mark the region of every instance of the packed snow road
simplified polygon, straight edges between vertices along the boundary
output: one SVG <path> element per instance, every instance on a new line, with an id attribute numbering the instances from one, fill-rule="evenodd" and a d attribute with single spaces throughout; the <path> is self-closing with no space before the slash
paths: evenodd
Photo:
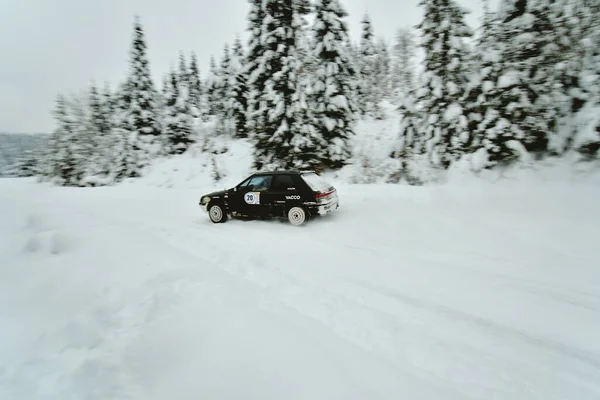
<path id="1" fill-rule="evenodd" d="M 600 272 L 597 249 L 600 227 L 597 207 L 600 189 L 582 184 L 506 185 L 471 187 L 338 186 L 341 208 L 334 214 L 299 227 L 276 221 L 230 221 L 215 226 L 197 206 L 199 191 L 128 186 L 91 189 L 54 188 L 27 180 L 0 179 L 0 398 L 5 399 L 317 399 L 600 399 Z"/>

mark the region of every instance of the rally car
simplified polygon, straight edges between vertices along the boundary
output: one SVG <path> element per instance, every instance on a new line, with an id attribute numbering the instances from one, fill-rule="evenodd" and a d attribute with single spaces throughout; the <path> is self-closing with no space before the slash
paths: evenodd
<path id="1" fill-rule="evenodd" d="M 199 204 L 208 213 L 210 220 L 214 223 L 223 223 L 230 217 L 252 217 L 263 218 L 280 217 L 287 218 L 292 225 L 301 225 L 312 216 L 329 214 L 340 206 L 336 188 L 327 182 L 313 171 L 276 171 L 254 173 L 236 186 L 226 190 L 214 192 L 201 197 Z"/>

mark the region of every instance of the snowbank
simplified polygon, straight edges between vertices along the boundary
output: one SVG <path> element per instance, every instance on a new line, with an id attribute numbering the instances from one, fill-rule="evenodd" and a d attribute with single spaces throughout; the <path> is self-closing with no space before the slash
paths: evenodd
<path id="1" fill-rule="evenodd" d="M 215 154 L 202 151 L 203 144 L 194 145 L 182 155 L 168 157 L 156 160 L 146 169 L 142 178 L 128 181 L 129 185 L 171 188 L 193 188 L 205 190 L 209 188 L 216 188 L 221 189 L 238 183 L 252 171 L 252 145 L 246 140 L 220 139 L 211 144 Z"/>

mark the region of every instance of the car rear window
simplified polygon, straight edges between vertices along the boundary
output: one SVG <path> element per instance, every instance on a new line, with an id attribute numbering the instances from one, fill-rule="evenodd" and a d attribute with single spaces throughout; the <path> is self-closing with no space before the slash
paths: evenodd
<path id="1" fill-rule="evenodd" d="M 321 177 L 315 173 L 308 173 L 300 175 L 302 178 L 308 185 L 313 191 L 322 192 L 327 192 L 332 185 L 330 184 Z"/>

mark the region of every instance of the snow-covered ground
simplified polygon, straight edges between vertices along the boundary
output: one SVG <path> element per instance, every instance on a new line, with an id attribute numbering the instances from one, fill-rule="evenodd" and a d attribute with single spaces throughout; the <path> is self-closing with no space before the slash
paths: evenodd
<path id="1" fill-rule="evenodd" d="M 160 172 L 137 183 L 105 188 L 57 188 L 24 179 L 0 179 L 0 399 L 143 399 L 346 399 L 574 399 L 600 399 L 600 265 L 598 259 L 600 185 L 589 183 L 514 181 L 413 187 L 401 185 L 338 185 L 341 207 L 337 213 L 297 228 L 277 221 L 232 221 L 214 226 L 196 204 L 205 191 L 199 184 L 158 185 Z M 243 179 L 232 173 L 231 182 Z"/>

